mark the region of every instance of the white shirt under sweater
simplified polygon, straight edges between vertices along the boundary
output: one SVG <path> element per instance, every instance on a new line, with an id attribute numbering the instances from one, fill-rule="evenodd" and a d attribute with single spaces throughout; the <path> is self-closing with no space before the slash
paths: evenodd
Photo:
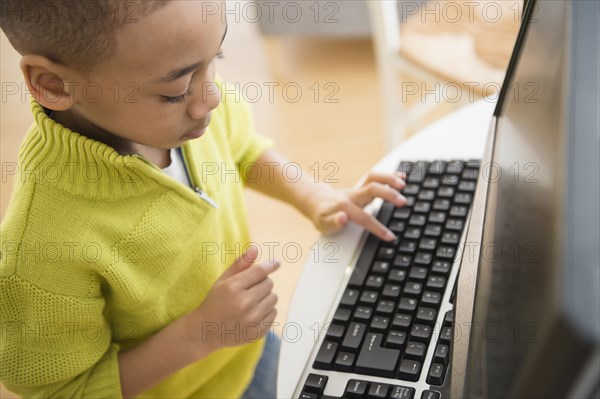
<path id="1" fill-rule="evenodd" d="M 171 161 L 170 165 L 162 169 L 166 174 L 185 185 L 191 188 L 191 184 L 187 176 L 184 163 L 180 152 L 176 149 L 170 149 L 170 155 Z"/>

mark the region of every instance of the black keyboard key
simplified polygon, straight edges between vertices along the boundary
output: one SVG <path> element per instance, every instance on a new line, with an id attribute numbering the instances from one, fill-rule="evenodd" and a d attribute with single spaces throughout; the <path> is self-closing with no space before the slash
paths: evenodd
<path id="1" fill-rule="evenodd" d="M 338 307 L 333 317 L 333 322 L 338 322 L 343 324 L 347 324 L 351 317 L 351 310 L 346 308 Z"/>
<path id="2" fill-rule="evenodd" d="M 447 186 L 443 186 L 438 189 L 438 197 L 443 198 L 450 198 L 454 197 L 455 191 L 453 187 Z"/>
<path id="3" fill-rule="evenodd" d="M 419 245 L 419 249 L 430 251 L 434 251 L 436 249 L 437 245 L 437 240 L 433 238 L 424 238 L 420 240 Z"/>
<path id="4" fill-rule="evenodd" d="M 348 381 L 344 395 L 346 397 L 353 399 L 360 399 L 365 397 L 368 386 L 368 383 L 365 381 L 352 379 Z"/>
<path id="5" fill-rule="evenodd" d="M 442 276 L 430 276 L 427 281 L 426 286 L 427 288 L 432 289 L 443 290 L 446 284 L 446 278 Z"/>
<path id="6" fill-rule="evenodd" d="M 470 204 L 472 199 L 472 195 L 467 193 L 459 193 L 461 192 L 457 193 L 454 199 L 455 204 L 468 205 Z"/>
<path id="7" fill-rule="evenodd" d="M 407 184 L 403 190 L 401 191 L 403 195 L 410 195 L 414 196 L 418 194 L 420 190 L 420 186 L 417 184 Z"/>
<path id="8" fill-rule="evenodd" d="M 378 250 L 377 255 L 377 259 L 384 260 L 390 260 L 394 258 L 395 252 L 394 248 L 387 247 L 383 247 Z"/>
<path id="9" fill-rule="evenodd" d="M 424 162 L 417 162 L 413 167 L 410 173 L 407 178 L 407 183 L 419 183 L 423 182 L 424 179 L 427 172 L 428 163 Z"/>
<path id="10" fill-rule="evenodd" d="M 324 340 L 316 356 L 313 366 L 316 369 L 323 369 L 330 370 L 337 350 L 338 344 L 334 342 Z"/>
<path id="11" fill-rule="evenodd" d="M 431 203 L 429 202 L 421 201 L 417 201 L 414 206 L 413 211 L 417 213 L 428 213 L 431 209 Z"/>
<path id="12" fill-rule="evenodd" d="M 439 258 L 445 259 L 454 260 L 456 253 L 455 249 L 454 247 L 446 246 L 440 246 L 436 252 L 436 256 Z"/>
<path id="13" fill-rule="evenodd" d="M 375 261 L 371 270 L 374 273 L 382 274 L 386 274 L 389 270 L 390 266 L 390 263 L 386 261 Z M 393 254 L 395 250 L 392 249 Z"/>
<path id="14" fill-rule="evenodd" d="M 377 251 L 379 242 L 379 238 L 371 234 L 369 234 L 350 279 L 348 286 L 359 287 L 363 285 Z"/>
<path id="15" fill-rule="evenodd" d="M 422 184 L 423 188 L 428 189 L 436 189 L 439 187 L 440 183 L 440 179 L 436 177 L 427 177 Z"/>
<path id="16" fill-rule="evenodd" d="M 440 386 L 443 384 L 444 378 L 444 366 L 441 364 L 437 363 L 433 363 L 431 366 L 427 379 L 427 383 Z"/>
<path id="17" fill-rule="evenodd" d="M 410 265 L 412 261 L 412 256 L 404 254 L 400 254 L 395 257 L 394 262 L 394 264 L 393 262 L 394 267 L 400 267 L 404 268 L 410 266 Z"/>
<path id="18" fill-rule="evenodd" d="M 368 399 L 383 399 L 387 398 L 390 387 L 388 384 L 378 383 L 373 382 L 370 385 L 367 396 Z"/>
<path id="19" fill-rule="evenodd" d="M 445 232 L 443 233 L 441 242 L 444 244 L 452 244 L 456 245 L 459 243 L 460 239 L 460 234 L 456 232 L 448 231 L 450 232 Z"/>
<path id="20" fill-rule="evenodd" d="M 340 302 L 340 305 L 347 307 L 354 307 L 356 304 L 358 300 L 359 291 L 357 290 L 351 289 L 347 289 L 344 293 Z"/>
<path id="21" fill-rule="evenodd" d="M 433 265 L 431 269 L 432 272 L 442 274 L 449 274 L 449 273 L 451 269 L 451 263 L 448 261 L 441 260 L 437 260 L 433 262 Z"/>
<path id="22" fill-rule="evenodd" d="M 398 374 L 398 378 L 403 379 L 410 381 L 416 381 L 418 380 L 421 368 L 421 363 L 414 360 L 404 359 L 401 363 Z"/>
<path id="23" fill-rule="evenodd" d="M 438 306 L 441 302 L 441 295 L 439 292 L 429 291 L 425 291 L 423 294 L 421 301 L 424 304 L 433 305 Z"/>
<path id="24" fill-rule="evenodd" d="M 388 226 L 391 231 L 397 235 L 400 234 L 404 231 L 406 227 L 406 223 L 404 221 L 398 220 L 392 220 L 392 221 L 389 226 Z"/>
<path id="25" fill-rule="evenodd" d="M 399 208 L 394 211 L 393 216 L 394 219 L 406 220 L 410 217 L 411 211 L 411 209 L 405 208 Z"/>
<path id="26" fill-rule="evenodd" d="M 402 331 L 397 331 L 393 330 L 388 333 L 386 341 L 386 346 L 390 348 L 397 349 L 402 349 L 405 343 L 406 339 L 406 332 Z"/>
<path id="27" fill-rule="evenodd" d="M 418 227 L 410 227 L 405 230 L 404 237 L 406 239 L 412 239 L 416 240 L 420 238 L 421 237 L 422 229 Z"/>
<path id="28" fill-rule="evenodd" d="M 428 169 L 428 173 L 431 175 L 439 175 L 443 174 L 446 168 L 446 162 L 444 161 L 435 161 L 430 164 L 430 165 Z"/>
<path id="29" fill-rule="evenodd" d="M 441 399 L 441 393 L 436 391 L 428 390 L 424 390 L 421 396 L 421 399 Z"/>
<path id="30" fill-rule="evenodd" d="M 431 264 L 433 257 L 431 253 L 423 252 L 418 252 L 415 257 L 414 264 L 417 265 L 422 265 L 427 266 Z"/>
<path id="31" fill-rule="evenodd" d="M 353 367 L 355 359 L 355 354 L 347 352 L 340 352 L 337 357 L 333 366 L 334 370 L 350 372 Z"/>
<path id="32" fill-rule="evenodd" d="M 405 280 L 406 276 L 406 272 L 405 270 L 397 269 L 392 269 L 388 277 L 388 281 L 392 283 L 401 283 Z"/>
<path id="33" fill-rule="evenodd" d="M 441 344 L 437 344 L 434 355 L 434 362 L 439 363 L 444 365 L 448 365 L 449 361 L 449 346 Z"/>
<path id="34" fill-rule="evenodd" d="M 411 254 L 415 252 L 417 247 L 417 243 L 413 241 L 405 241 L 400 244 L 399 248 L 399 252 L 402 253 L 406 253 Z"/>
<path id="35" fill-rule="evenodd" d="M 342 342 L 342 348 L 353 352 L 358 350 L 363 338 L 366 331 L 366 324 L 353 322 L 349 326 L 343 341 Z"/>
<path id="36" fill-rule="evenodd" d="M 397 237 L 391 241 L 383 241 L 381 242 L 381 246 L 386 247 L 396 247 L 400 244 L 401 240 L 399 236 L 395 236 Z"/>
<path id="37" fill-rule="evenodd" d="M 366 337 L 364 343 L 357 359 L 354 371 L 357 373 L 386 377 L 394 377 L 396 368 L 400 355 L 400 350 L 382 348 L 382 342 L 383 334 L 369 333 Z"/>
<path id="38" fill-rule="evenodd" d="M 432 325 L 435 321 L 437 316 L 437 312 L 435 309 L 424 307 L 419 307 L 417 311 L 416 320 L 421 323 Z"/>
<path id="39" fill-rule="evenodd" d="M 330 324 L 328 327 L 326 334 L 326 339 L 332 341 L 340 341 L 344 335 L 345 329 L 346 328 L 342 325 L 338 324 Z"/>
<path id="40" fill-rule="evenodd" d="M 423 280 L 427 277 L 428 269 L 425 267 L 419 266 L 415 266 L 410 269 L 410 271 L 409 278 L 413 280 Z"/>
<path id="41" fill-rule="evenodd" d="M 434 211 L 429 214 L 428 222 L 435 223 L 443 224 L 446 220 L 446 213 L 442 211 Z"/>
<path id="42" fill-rule="evenodd" d="M 476 183 L 474 181 L 470 181 L 464 180 L 459 183 L 458 188 L 459 191 L 472 192 L 474 192 L 476 187 Z"/>
<path id="43" fill-rule="evenodd" d="M 302 392 L 299 397 L 299 399 L 319 399 L 319 395 L 318 395 L 311 393 L 306 392 Z"/>
<path id="44" fill-rule="evenodd" d="M 373 309 L 369 307 L 364 306 L 360 306 L 356 308 L 356 309 L 353 316 L 354 318 L 364 322 L 367 322 L 371 317 L 373 313 Z"/>
<path id="45" fill-rule="evenodd" d="M 360 302 L 365 304 L 372 305 L 376 303 L 378 299 L 378 293 L 374 291 L 363 291 L 363 292 L 360 297 Z"/>
<path id="46" fill-rule="evenodd" d="M 454 187 L 458 185 L 460 180 L 460 175 L 457 175 L 447 174 L 442 177 L 441 184 L 443 185 L 450 186 Z"/>
<path id="47" fill-rule="evenodd" d="M 417 300 L 412 298 L 404 297 L 400 300 L 398 307 L 398 310 L 402 312 L 406 312 L 411 313 L 415 311 L 417 306 Z"/>
<path id="48" fill-rule="evenodd" d="M 379 220 L 382 224 L 387 225 L 388 225 L 390 221 L 395 208 L 396 207 L 392 204 L 388 202 L 383 202 L 377 215 L 377 220 Z"/>
<path id="49" fill-rule="evenodd" d="M 436 199 L 433 203 L 433 208 L 434 210 L 443 211 L 448 211 L 451 207 L 451 203 L 449 199 L 445 199 L 441 198 L 443 199 Z"/>
<path id="50" fill-rule="evenodd" d="M 397 170 L 397 171 L 405 173 L 407 175 L 409 174 L 414 166 L 414 162 L 404 161 L 400 162 L 398 169 Z"/>
<path id="51" fill-rule="evenodd" d="M 424 201 L 433 201 L 435 198 L 435 190 L 429 189 L 424 189 L 423 191 L 422 189 L 418 195 L 418 199 Z"/>
<path id="52" fill-rule="evenodd" d="M 447 164 L 445 172 L 448 174 L 458 174 L 460 175 L 463 171 L 465 162 L 461 161 L 452 161 Z"/>
<path id="53" fill-rule="evenodd" d="M 462 231 L 464 225 L 464 221 L 461 219 L 456 219 L 452 218 L 447 221 L 445 227 L 447 230 L 458 231 Z"/>
<path id="54" fill-rule="evenodd" d="M 424 231 L 424 235 L 427 236 L 432 237 L 436 237 L 436 238 L 440 236 L 442 232 L 442 227 L 441 225 L 433 224 L 427 224 Z"/>
<path id="55" fill-rule="evenodd" d="M 386 315 L 390 315 L 394 313 L 395 309 L 395 301 L 381 300 L 378 304 L 376 309 L 376 313 Z"/>
<path id="56" fill-rule="evenodd" d="M 463 171 L 462 175 L 461 175 L 464 180 L 468 180 L 475 181 L 478 179 L 479 171 L 480 170 L 472 168 L 468 168 Z"/>
<path id="57" fill-rule="evenodd" d="M 401 287 L 399 285 L 391 284 L 386 284 L 383 289 L 382 296 L 388 298 L 393 299 L 397 299 L 399 296 L 401 291 Z"/>
<path id="58" fill-rule="evenodd" d="M 424 215 L 419 214 L 415 214 L 410 217 L 409 222 L 410 225 L 413 226 L 421 227 L 425 225 L 426 221 L 426 216 Z"/>
<path id="59" fill-rule="evenodd" d="M 407 387 L 401 386 L 392 386 L 390 397 L 390 399 L 413 399 L 414 397 L 415 390 L 416 389 Z"/>
<path id="60" fill-rule="evenodd" d="M 371 322 L 370 327 L 373 330 L 384 331 L 388 328 L 389 324 L 389 318 L 380 316 L 375 316 Z"/>
<path id="61" fill-rule="evenodd" d="M 463 205 L 455 205 L 450 208 L 450 216 L 453 217 L 466 217 L 468 212 L 468 207 Z"/>
<path id="62" fill-rule="evenodd" d="M 366 282 L 366 287 L 376 289 L 378 289 L 382 287 L 384 282 L 384 278 L 381 276 L 373 275 L 369 275 Z"/>
<path id="63" fill-rule="evenodd" d="M 405 195 L 406 203 L 404 207 L 406 208 L 410 208 L 414 205 L 416 201 L 416 197 L 414 196 L 409 195 Z"/>
<path id="64" fill-rule="evenodd" d="M 427 345 L 421 342 L 409 341 L 406 345 L 405 353 L 407 357 L 415 359 L 423 359 L 425 356 L 427 348 Z"/>
<path id="65" fill-rule="evenodd" d="M 416 282 L 410 282 L 405 286 L 404 293 L 405 295 L 409 295 L 418 296 L 421 294 L 423 287 L 424 286 L 420 283 Z"/>
<path id="66" fill-rule="evenodd" d="M 314 374 L 310 373 L 307 378 L 303 390 L 305 392 L 313 393 L 318 395 L 322 394 L 325 388 L 326 382 L 327 384 L 328 377 L 323 375 Z"/>
<path id="67" fill-rule="evenodd" d="M 452 325 L 454 318 L 454 313 L 451 311 L 447 311 L 444 318 L 444 326 L 448 326 L 448 327 Z"/>
<path id="68" fill-rule="evenodd" d="M 411 315 L 399 313 L 394 318 L 392 322 L 392 326 L 395 327 L 406 330 L 410 327 L 412 321 L 412 317 Z"/>
<path id="69" fill-rule="evenodd" d="M 465 163 L 465 167 L 470 168 L 475 168 L 479 169 L 481 164 L 481 161 L 477 159 L 471 159 L 473 160 L 469 160 Z"/>
<path id="70" fill-rule="evenodd" d="M 416 341 L 428 342 L 431 336 L 432 330 L 431 326 L 426 325 L 422 324 L 414 324 L 411 330 L 411 340 Z"/>
<path id="71" fill-rule="evenodd" d="M 452 338 L 452 332 L 451 327 L 443 327 L 440 334 L 440 342 L 447 344 L 450 343 L 450 342 Z"/>

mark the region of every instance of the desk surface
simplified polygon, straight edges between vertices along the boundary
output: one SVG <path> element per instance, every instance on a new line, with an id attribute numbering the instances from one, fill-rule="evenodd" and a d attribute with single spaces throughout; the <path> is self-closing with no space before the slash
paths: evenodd
<path id="1" fill-rule="evenodd" d="M 336 301 L 347 282 L 360 248 L 364 230 L 351 223 L 343 232 L 331 237 L 320 237 L 305 266 L 296 288 L 289 310 L 287 323 L 283 326 L 282 346 L 280 355 L 277 388 L 279 398 L 291 398 L 305 366 L 324 327 L 331 318 L 330 307 Z M 487 100 L 480 100 L 445 117 L 424 129 L 401 144 L 373 167 L 372 171 L 385 172 L 393 172 L 401 160 L 470 159 L 482 157 L 495 104 Z M 381 201 L 375 201 L 365 209 L 372 212 L 379 208 Z"/>

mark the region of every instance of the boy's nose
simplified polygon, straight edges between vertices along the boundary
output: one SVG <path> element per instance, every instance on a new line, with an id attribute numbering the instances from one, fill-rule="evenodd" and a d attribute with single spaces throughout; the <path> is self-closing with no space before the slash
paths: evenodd
<path id="1" fill-rule="evenodd" d="M 193 119 L 202 119 L 209 113 L 218 106 L 221 100 L 221 93 L 217 84 L 213 82 L 204 82 L 202 88 L 201 93 L 193 98 L 188 107 L 188 112 Z"/>

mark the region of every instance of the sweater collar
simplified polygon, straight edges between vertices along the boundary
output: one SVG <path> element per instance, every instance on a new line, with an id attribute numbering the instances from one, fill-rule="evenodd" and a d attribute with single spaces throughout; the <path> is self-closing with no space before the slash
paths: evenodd
<path id="1" fill-rule="evenodd" d="M 194 198 L 194 192 L 186 189 L 168 176 L 157 166 L 138 154 L 121 155 L 112 147 L 77 133 L 58 123 L 48 116 L 42 106 L 32 99 L 31 107 L 34 118 L 34 124 L 27 134 L 20 148 L 19 155 L 22 181 L 34 179 L 36 183 L 51 185 L 63 191 L 76 195 L 91 198 L 117 198 L 142 195 L 163 185 L 180 192 L 184 195 Z"/>

